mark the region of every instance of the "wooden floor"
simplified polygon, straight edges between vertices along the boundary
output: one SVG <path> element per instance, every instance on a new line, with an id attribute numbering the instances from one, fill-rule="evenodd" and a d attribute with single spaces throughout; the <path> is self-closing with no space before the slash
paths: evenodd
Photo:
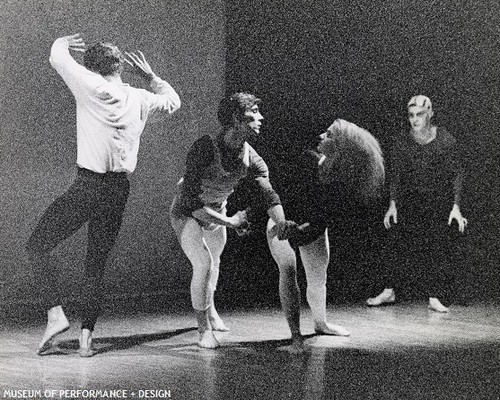
<path id="1" fill-rule="evenodd" d="M 127 398 L 220 399 L 500 399 L 500 305 L 480 304 L 453 308 L 450 314 L 439 314 L 428 311 L 425 303 L 408 302 L 381 308 L 368 308 L 361 305 L 329 306 L 329 320 L 343 325 L 353 332 L 350 338 L 314 336 L 308 309 L 303 311 L 303 330 L 310 348 L 305 354 L 295 355 L 287 351 L 288 328 L 279 308 L 232 311 L 221 313 L 231 332 L 217 334 L 223 345 L 217 350 L 201 350 L 195 344 L 197 334 L 192 316 L 187 313 L 137 313 L 101 317 L 95 335 L 98 355 L 85 360 L 77 355 L 78 323 L 74 323 L 69 331 L 61 336 L 58 348 L 50 355 L 42 357 L 35 355 L 35 350 L 44 328 L 42 323 L 17 325 L 4 323 L 0 332 L 0 398 L 11 398 L 20 393 L 7 390 L 32 390 L 44 394 L 55 393 L 53 398 L 92 398 L 90 392 L 65 392 L 60 396 L 60 390 L 127 390 Z"/>

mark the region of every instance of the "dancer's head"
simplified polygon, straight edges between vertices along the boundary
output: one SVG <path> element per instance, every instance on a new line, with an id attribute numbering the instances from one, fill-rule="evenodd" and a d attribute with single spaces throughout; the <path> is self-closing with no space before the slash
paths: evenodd
<path id="1" fill-rule="evenodd" d="M 319 175 L 322 183 L 330 183 L 336 181 L 342 181 L 359 193 L 362 199 L 369 200 L 379 195 L 384 182 L 385 174 L 384 163 L 381 149 L 377 140 L 368 131 L 342 119 L 338 119 L 320 136 L 321 140 L 318 150 L 326 156 L 319 167 Z"/>
<path id="2" fill-rule="evenodd" d="M 431 125 L 431 119 L 433 116 L 433 112 L 431 100 L 427 97 L 422 95 L 418 95 L 411 98 L 407 105 L 408 109 L 408 117 L 411 128 L 413 131 L 418 132 L 425 131 L 429 129 Z"/>
<path id="3" fill-rule="evenodd" d="M 262 101 L 252 94 L 239 92 L 227 97 L 223 98 L 219 104 L 218 113 L 218 119 L 223 128 L 223 132 L 231 131 L 236 141 L 241 143 L 247 140 L 251 135 L 260 133 L 260 128 L 262 124 L 263 117 L 260 111 L 259 106 Z"/>
<path id="4" fill-rule="evenodd" d="M 264 119 L 260 113 L 259 106 L 262 101 L 252 94 L 240 92 L 222 99 L 219 105 L 218 112 L 218 119 L 223 127 L 230 127 L 239 122 L 243 122 L 248 123 L 253 130 L 259 133 L 261 122 Z"/>
<path id="5" fill-rule="evenodd" d="M 88 69 L 101 75 L 106 77 L 107 76 L 119 75 L 123 72 L 124 58 L 122 52 L 114 45 L 110 43 L 102 43 L 100 42 L 90 47 L 85 51 L 83 59 L 84 66 Z"/>

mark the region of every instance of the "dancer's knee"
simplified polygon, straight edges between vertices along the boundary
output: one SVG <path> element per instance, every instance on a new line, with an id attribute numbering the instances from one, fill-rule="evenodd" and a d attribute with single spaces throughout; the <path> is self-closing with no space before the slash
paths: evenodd
<path id="1" fill-rule="evenodd" d="M 192 264 L 192 269 L 193 273 L 192 274 L 193 282 L 209 282 L 211 274 L 212 274 L 210 261 L 207 263 L 200 263 Z"/>
<path id="2" fill-rule="evenodd" d="M 306 268 L 306 276 L 307 284 L 308 288 L 321 288 L 325 286 L 327 281 L 327 277 L 326 268 L 325 270 L 321 269 L 315 270 L 307 270 Z"/>
<path id="3" fill-rule="evenodd" d="M 196 297 L 197 296 L 192 296 L 191 300 L 192 306 L 194 310 L 205 310 L 209 308 L 209 304 L 205 299 Z"/>
<path id="4" fill-rule="evenodd" d="M 193 309 L 201 311 L 208 309 L 210 305 L 210 291 L 209 284 L 206 285 L 199 282 L 193 281 L 191 287 L 191 301 Z"/>
<path id="5" fill-rule="evenodd" d="M 297 270 L 296 265 L 291 263 L 286 263 L 288 264 L 283 264 L 279 265 L 279 270 L 280 280 L 291 281 L 295 281 L 297 277 Z"/>

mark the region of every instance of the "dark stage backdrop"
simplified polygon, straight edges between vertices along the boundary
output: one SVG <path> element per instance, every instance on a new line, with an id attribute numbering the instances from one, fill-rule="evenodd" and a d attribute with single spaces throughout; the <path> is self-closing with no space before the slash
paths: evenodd
<path id="1" fill-rule="evenodd" d="M 189 306 L 189 265 L 179 248 L 168 222 L 168 207 L 189 146 L 197 136 L 218 129 L 214 112 L 225 85 L 227 91 L 244 90 L 256 93 L 264 100 L 265 130 L 255 146 L 269 163 L 273 178 L 286 184 L 294 179 L 280 175 L 280 166 L 290 152 L 324 129 L 339 116 L 369 129 L 380 141 L 386 153 L 394 136 L 404 125 L 405 104 L 410 95 L 423 92 L 434 100 L 437 121 L 447 126 L 468 149 L 463 159 L 468 171 L 464 212 L 470 221 L 469 233 L 461 239 L 465 258 L 460 260 L 462 285 L 468 285 L 474 298 L 498 297 L 498 172 L 499 60 L 499 6 L 497 1 L 365 1 L 267 1 L 213 0 L 85 1 L 53 0 L 27 2 L 4 0 L 0 6 L 1 76 L 1 150 L 0 301 L 3 311 L 20 304 L 36 304 L 36 276 L 27 264 L 23 246 L 43 210 L 70 185 L 75 175 L 75 122 L 73 97 L 47 62 L 50 46 L 55 37 L 81 31 L 87 42 L 106 39 L 128 50 L 142 49 L 158 74 L 168 80 L 179 92 L 184 106 L 166 122 L 148 126 L 143 137 L 137 171 L 131 175 L 131 195 L 117 246 L 112 253 L 106 275 L 106 288 L 110 299 L 131 299 L 142 304 L 150 299 L 175 298 Z M 386 205 L 386 198 L 361 215 L 355 214 L 332 238 L 332 261 L 329 278 L 330 301 L 363 299 L 375 287 L 376 268 L 383 258 L 375 251 L 385 244 L 380 222 Z M 277 302 L 277 272 L 260 233 L 244 240 L 231 233 L 223 259 L 218 297 L 233 304 Z M 85 248 L 85 228 L 56 250 L 69 301 L 79 294 Z M 245 205 L 245 195 L 233 196 L 235 205 Z M 138 85 L 142 83 L 127 73 L 124 80 Z"/>
<path id="2" fill-rule="evenodd" d="M 499 159 L 500 141 L 498 133 L 500 94 L 500 30 L 500 4 L 496 1 L 412 0 L 390 1 L 355 0 L 311 1 L 279 0 L 249 1 L 227 1 L 227 91 L 243 90 L 253 92 L 262 98 L 265 127 L 261 140 L 253 144 L 266 159 L 277 184 L 293 184 L 293 177 L 281 173 L 282 164 L 296 148 L 305 145 L 309 138 L 322 132 L 337 118 L 344 118 L 368 129 L 380 140 L 390 166 L 389 148 L 395 135 L 407 126 L 405 105 L 414 94 L 425 94 L 433 100 L 436 122 L 447 127 L 464 146 L 463 162 L 467 171 L 463 213 L 469 220 L 468 233 L 457 239 L 456 257 L 452 262 L 460 271 L 455 298 L 462 296 L 485 299 L 498 298 L 499 235 Z M 381 222 L 388 203 L 385 197 L 364 215 L 356 215 L 333 233 L 329 286 L 332 299 L 362 299 L 377 290 L 378 267 L 387 261 L 379 250 L 388 245 Z M 253 256 L 264 238 L 256 238 L 244 255 L 247 261 L 243 261 L 240 247 L 239 271 L 221 274 L 221 289 L 234 284 L 223 280 L 246 277 L 253 287 L 259 289 L 269 278 L 276 279 L 276 273 L 260 268 L 255 276 L 256 265 Z M 238 238 L 230 244 L 225 257 L 233 262 L 232 249 L 237 254 Z"/>
<path id="3" fill-rule="evenodd" d="M 75 105 L 72 95 L 49 63 L 50 46 L 57 37 L 80 32 L 87 43 L 103 40 L 113 42 L 123 49 L 130 51 L 142 50 L 156 73 L 171 83 L 181 96 L 182 106 L 178 112 L 158 124 L 148 126 L 144 132 L 136 171 L 131 176 L 131 192 L 122 229 L 116 247 L 111 255 L 106 275 L 106 289 L 111 299 L 136 298 L 160 291 L 167 296 L 173 293 L 189 305 L 190 266 L 181 253 L 169 224 L 168 211 L 176 183 L 183 171 L 185 155 L 190 144 L 200 135 L 218 129 L 215 113 L 217 103 L 224 91 L 224 5 L 222 0 L 81 0 L 42 0 L 32 1 L 2 0 L 0 7 L 0 41 L 2 50 L 0 64 L 1 119 L 0 198 L 1 213 L 0 224 L 0 308 L 5 312 L 15 305 L 37 303 L 37 277 L 27 263 L 24 245 L 41 214 L 52 201 L 66 190 L 75 177 L 76 145 Z M 69 302 L 79 295 L 87 231 L 83 229 L 55 250 Z M 124 81 L 140 86 L 145 83 L 126 71 Z"/>

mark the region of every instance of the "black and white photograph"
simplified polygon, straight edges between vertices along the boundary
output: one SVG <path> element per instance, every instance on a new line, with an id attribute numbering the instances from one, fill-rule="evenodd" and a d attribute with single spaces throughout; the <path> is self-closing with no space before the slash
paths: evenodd
<path id="1" fill-rule="evenodd" d="M 339 400 L 500 400 L 500 3 L 496 0 L 79 0 L 1 0 L 0 5 L 0 187 L 0 399 L 73 400 L 129 399 L 220 400 L 276 399 Z"/>

